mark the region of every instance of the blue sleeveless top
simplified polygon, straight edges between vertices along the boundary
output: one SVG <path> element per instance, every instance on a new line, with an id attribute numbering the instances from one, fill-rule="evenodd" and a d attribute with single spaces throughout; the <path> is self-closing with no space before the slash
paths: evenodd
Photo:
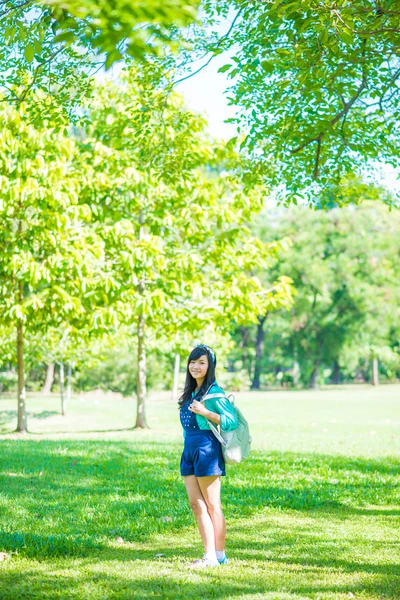
<path id="1" fill-rule="evenodd" d="M 181 424 L 184 430 L 191 430 L 193 429 L 200 430 L 196 417 L 196 413 L 189 411 L 189 406 L 193 400 L 188 400 L 182 407 L 180 410 L 180 418 Z M 196 396 L 195 392 L 192 392 L 192 399 Z"/>
<path id="2" fill-rule="evenodd" d="M 229 431 L 238 427 L 238 422 L 234 408 L 230 401 L 225 396 L 223 389 L 215 381 L 207 393 L 221 394 L 220 398 L 207 399 L 204 403 L 207 409 L 220 415 L 220 428 L 224 431 Z M 211 432 L 211 429 L 206 418 L 202 415 L 194 413 L 188 410 L 191 401 L 188 401 L 180 410 L 180 417 L 183 430 L 183 436 L 185 439 L 187 429 L 193 430 L 199 430 Z M 192 399 L 197 394 L 192 393 Z M 181 419 L 185 416 L 184 420 Z"/>

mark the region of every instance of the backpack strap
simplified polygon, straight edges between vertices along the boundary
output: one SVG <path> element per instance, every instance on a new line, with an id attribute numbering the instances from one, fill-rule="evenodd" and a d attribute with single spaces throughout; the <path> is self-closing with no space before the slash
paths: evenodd
<path id="1" fill-rule="evenodd" d="M 231 404 L 235 404 L 234 403 L 235 398 L 233 394 L 231 394 L 228 396 L 224 393 L 216 393 L 212 394 L 207 394 L 201 399 L 201 403 L 202 402 L 209 399 L 218 398 L 226 398 Z"/>
<path id="2" fill-rule="evenodd" d="M 213 432 L 215 436 L 221 444 L 225 447 L 227 446 L 227 443 L 221 435 L 216 426 L 208 419 L 206 419 L 207 422 Z M 200 402 L 204 402 L 206 400 L 216 398 L 225 398 L 233 404 L 233 403 L 225 393 L 215 393 L 213 394 L 206 394 L 200 401 Z M 234 398 L 233 394 L 232 397 Z"/>
<path id="3" fill-rule="evenodd" d="M 213 432 L 215 436 L 221 444 L 225 447 L 227 444 L 226 442 L 220 434 L 217 428 L 210 420 L 206 419 L 208 424 Z"/>
<path id="4" fill-rule="evenodd" d="M 207 394 L 202 398 L 201 402 L 202 402 L 209 399 L 216 398 L 225 397 L 227 396 L 223 393 L 215 393 L 211 394 Z"/>

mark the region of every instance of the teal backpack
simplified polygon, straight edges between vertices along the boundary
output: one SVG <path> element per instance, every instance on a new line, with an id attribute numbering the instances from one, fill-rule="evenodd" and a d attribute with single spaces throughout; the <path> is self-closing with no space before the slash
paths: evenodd
<path id="1" fill-rule="evenodd" d="M 232 393 L 227 397 L 224 393 L 223 397 L 226 397 L 232 405 L 238 422 L 238 426 L 235 430 L 227 431 L 219 430 L 212 422 L 207 419 L 208 424 L 216 437 L 220 442 L 222 447 L 222 451 L 224 459 L 227 464 L 237 464 L 248 457 L 251 447 L 252 438 L 250 434 L 248 423 L 240 410 L 234 403 L 234 397 Z M 202 398 L 202 402 L 208 399 L 221 397 L 222 393 L 215 393 L 213 394 L 207 394 Z"/>

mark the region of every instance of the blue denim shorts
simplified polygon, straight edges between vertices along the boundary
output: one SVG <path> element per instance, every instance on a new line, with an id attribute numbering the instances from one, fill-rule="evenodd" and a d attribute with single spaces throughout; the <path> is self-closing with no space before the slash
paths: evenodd
<path id="1" fill-rule="evenodd" d="M 184 447 L 180 463 L 180 473 L 182 476 L 195 475 L 196 477 L 213 476 L 226 476 L 225 464 L 222 453 L 221 445 L 211 430 L 200 430 L 194 429 L 192 430 L 185 430 L 185 434 Z"/>

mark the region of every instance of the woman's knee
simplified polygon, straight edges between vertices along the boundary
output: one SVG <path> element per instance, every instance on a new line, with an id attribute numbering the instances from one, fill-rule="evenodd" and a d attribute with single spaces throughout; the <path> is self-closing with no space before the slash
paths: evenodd
<path id="1" fill-rule="evenodd" d="M 196 514 L 201 514 L 202 512 L 207 510 L 205 505 L 204 502 L 202 502 L 198 500 L 193 500 L 195 501 L 190 501 L 190 507 L 193 513 Z"/>
<path id="2" fill-rule="evenodd" d="M 211 517 L 222 517 L 223 519 L 223 513 L 221 503 L 208 503 L 207 505 L 207 509 Z"/>

